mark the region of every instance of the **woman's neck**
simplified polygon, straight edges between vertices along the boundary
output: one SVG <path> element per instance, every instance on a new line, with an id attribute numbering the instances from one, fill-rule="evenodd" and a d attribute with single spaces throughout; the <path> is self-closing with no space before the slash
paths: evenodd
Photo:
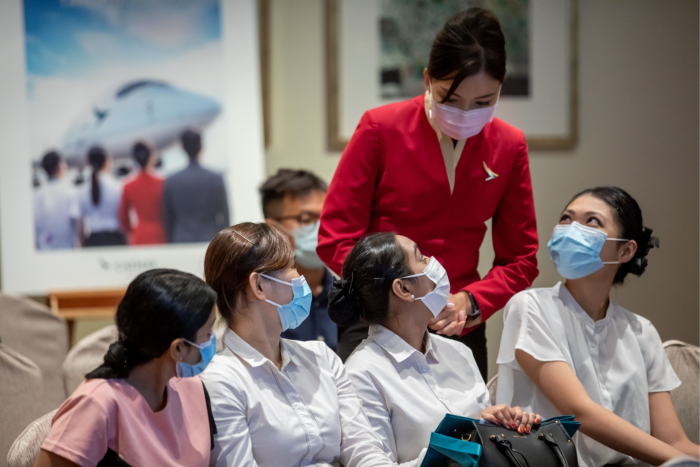
<path id="1" fill-rule="evenodd" d="M 278 326 L 271 326 L 263 319 L 264 313 L 260 310 L 256 310 L 254 305 L 248 309 L 242 310 L 236 312 L 238 316 L 230 325 L 231 329 L 248 344 L 277 366 L 281 370 L 282 364 L 281 349 L 280 344 L 281 340 L 280 336 L 281 332 Z"/>
<path id="2" fill-rule="evenodd" d="M 157 412 L 163 409 L 167 403 L 167 385 L 170 379 L 175 376 L 174 369 L 171 361 L 164 356 L 149 361 L 132 369 L 129 375 L 126 379 L 128 383 L 136 389 L 144 398 L 153 412 Z"/>
<path id="3" fill-rule="evenodd" d="M 425 353 L 425 335 L 429 322 L 423 319 L 422 313 L 405 309 L 400 314 L 390 310 L 388 319 L 384 326 L 401 338 L 412 347 L 422 353 Z M 405 306 L 407 307 L 413 306 L 412 304 Z"/>
<path id="4" fill-rule="evenodd" d="M 609 297 L 612 286 L 612 279 L 604 275 L 598 276 L 596 274 L 579 279 L 566 281 L 565 286 L 582 309 L 590 316 L 593 321 L 597 321 L 605 318 L 609 302 Z"/>

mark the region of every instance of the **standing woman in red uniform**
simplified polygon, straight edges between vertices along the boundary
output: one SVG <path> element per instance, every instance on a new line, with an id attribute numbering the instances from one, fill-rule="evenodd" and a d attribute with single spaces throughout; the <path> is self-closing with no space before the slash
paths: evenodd
<path id="1" fill-rule="evenodd" d="M 435 39 L 424 75 L 426 93 L 413 99 L 376 108 L 365 113 L 342 156 L 330 186 L 322 214 L 317 252 L 326 264 L 337 273 L 341 272 L 343 262 L 355 243 L 368 233 L 393 231 L 414 240 L 424 255 L 436 257 L 446 270 L 451 284 L 450 304 L 431 321 L 430 328 L 440 334 L 453 337 L 470 346 L 484 379 L 487 371 L 485 320 L 502 308 L 514 294 L 527 288 L 538 274 L 536 256 L 538 241 L 527 148 L 523 132 L 493 116 L 506 71 L 505 39 L 498 20 L 492 12 L 478 8 L 471 8 L 452 17 Z M 341 357 L 346 358 L 367 334 L 366 326 L 336 315 L 335 321 L 345 328 L 337 348 Z M 483 241 L 488 219 L 492 219 L 492 233 L 495 258 L 492 269 L 483 279 L 478 274 L 479 249 Z"/>
<path id="2" fill-rule="evenodd" d="M 151 148 L 145 142 L 137 142 L 133 148 L 133 155 L 140 167 L 139 173 L 124 185 L 120 207 L 120 222 L 123 231 L 127 234 L 130 245 L 166 244 L 165 234 L 162 217 L 163 179 L 157 176 L 154 171 L 157 160 Z"/>

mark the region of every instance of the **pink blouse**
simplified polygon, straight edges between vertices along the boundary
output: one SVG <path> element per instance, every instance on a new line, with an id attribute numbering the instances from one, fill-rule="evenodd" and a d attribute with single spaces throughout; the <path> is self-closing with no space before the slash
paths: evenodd
<path id="1" fill-rule="evenodd" d="M 199 377 L 171 379 L 167 386 L 167 402 L 165 408 L 154 413 L 141 394 L 123 379 L 94 379 L 83 382 L 61 407 L 53 419 L 51 429 L 42 446 L 46 450 L 82 466 L 95 466 L 102 460 L 109 449 L 117 453 L 121 459 L 133 466 L 208 466 L 211 447 L 210 426 L 203 385 Z"/>

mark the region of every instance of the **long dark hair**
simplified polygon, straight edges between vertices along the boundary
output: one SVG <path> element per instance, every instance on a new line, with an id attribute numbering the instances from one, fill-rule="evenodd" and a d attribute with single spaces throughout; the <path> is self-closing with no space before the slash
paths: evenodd
<path id="1" fill-rule="evenodd" d="M 483 71 L 500 82 L 504 82 L 506 71 L 506 62 L 505 39 L 498 19 L 491 11 L 476 7 L 472 7 L 455 15 L 447 21 L 443 28 L 438 34 L 432 45 L 427 69 L 431 78 L 439 80 L 453 79 L 453 83 L 445 96 L 443 102 L 451 97 L 463 79 Z"/>
<path id="2" fill-rule="evenodd" d="M 614 284 L 623 284 L 626 277 L 629 273 L 640 276 L 644 273 L 648 264 L 647 255 L 650 249 L 659 246 L 658 238 L 652 236 L 652 229 L 644 226 L 641 210 L 636 200 L 622 188 L 606 186 L 587 189 L 574 196 L 567 206 L 580 197 L 586 195 L 591 195 L 603 201 L 612 208 L 615 220 L 621 228 L 620 238 L 634 240 L 638 246 L 635 255 L 629 262 L 621 264 L 614 279 Z"/>
<path id="3" fill-rule="evenodd" d="M 152 155 L 152 152 L 150 146 L 143 142 L 138 142 L 134 144 L 132 151 L 133 156 L 143 171 L 145 169 Z"/>
<path id="4" fill-rule="evenodd" d="M 88 153 L 88 161 L 92 168 L 91 183 L 91 197 L 94 205 L 97 206 L 100 204 L 101 195 L 98 177 L 99 172 L 104 168 L 107 160 L 107 156 L 105 150 L 100 147 L 92 147 Z"/>
<path id="5" fill-rule="evenodd" d="M 239 299 L 244 298 L 250 275 L 254 272 L 267 273 L 285 268 L 294 264 L 294 251 L 288 238 L 278 230 L 264 223 L 244 222 L 220 231 L 209 244 L 204 261 L 204 273 L 206 281 L 218 293 L 218 307 L 220 315 L 230 324 L 234 318 Z"/>
<path id="6" fill-rule="evenodd" d="M 102 364 L 97 368 L 86 375 L 86 379 L 104 378 L 126 378 L 133 368 L 163 355 L 169 348 L 174 339 L 184 338 L 194 342 L 198 331 L 208 320 L 216 301 L 216 293 L 202 280 L 191 274 L 171 269 L 153 269 L 140 274 L 130 284 L 117 310 L 116 321 L 119 336 L 117 342 L 111 344 Z"/>
<path id="7" fill-rule="evenodd" d="M 341 326 L 347 326 L 359 320 L 368 324 L 384 324 L 388 316 L 392 285 L 396 279 L 413 274 L 409 267 L 407 255 L 397 241 L 395 233 L 377 233 L 365 237 L 354 246 L 343 264 L 342 279 L 335 281 L 329 295 L 328 313 L 332 320 Z"/>

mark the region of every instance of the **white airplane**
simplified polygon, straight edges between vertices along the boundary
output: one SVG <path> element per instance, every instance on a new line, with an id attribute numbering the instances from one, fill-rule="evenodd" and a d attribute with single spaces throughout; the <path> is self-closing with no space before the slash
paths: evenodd
<path id="1" fill-rule="evenodd" d="M 187 129 L 201 130 L 215 119 L 221 113 L 221 106 L 217 101 L 202 95 L 176 88 L 162 81 L 140 80 L 127 83 L 121 87 L 104 103 L 93 105 L 91 111 L 79 116 L 71 125 L 65 135 L 61 152 L 69 165 L 81 167 L 87 163 L 86 156 L 89 149 L 94 146 L 103 146 L 114 159 L 130 158 L 134 143 L 140 140 L 147 141 L 160 151 L 177 142 L 182 132 Z"/>

